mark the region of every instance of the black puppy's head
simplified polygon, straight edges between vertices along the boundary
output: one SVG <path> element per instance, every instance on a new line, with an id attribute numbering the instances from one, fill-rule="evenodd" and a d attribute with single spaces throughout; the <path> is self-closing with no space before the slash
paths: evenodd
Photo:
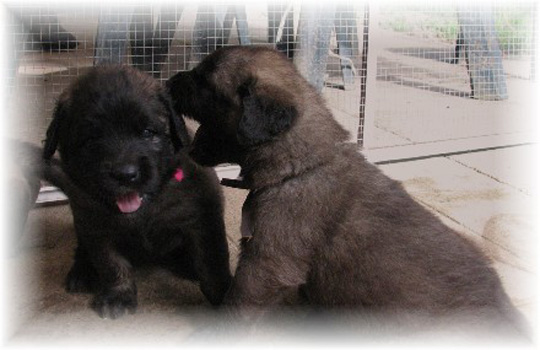
<path id="1" fill-rule="evenodd" d="M 173 99 L 175 110 L 179 113 L 197 120 L 201 125 L 195 136 L 191 154 L 196 161 L 208 167 L 227 162 L 241 163 L 246 154 L 261 145 L 274 141 L 289 130 L 299 116 L 298 108 L 300 96 L 297 89 L 305 89 L 305 83 L 291 63 L 279 52 L 261 47 L 227 47 L 218 50 L 207 57 L 193 70 L 179 73 L 171 78 L 166 84 Z"/>
<path id="2" fill-rule="evenodd" d="M 172 159 L 175 151 L 188 143 L 189 139 L 183 120 L 176 117 L 167 95 L 154 79 L 128 66 L 97 66 L 73 83 L 61 96 L 57 104 L 53 119 L 48 130 L 44 150 L 44 159 L 50 159 L 58 147 L 64 170 L 77 186 L 118 213 L 134 213 L 144 205 L 144 201 L 160 190 L 162 185 L 171 175 Z"/>

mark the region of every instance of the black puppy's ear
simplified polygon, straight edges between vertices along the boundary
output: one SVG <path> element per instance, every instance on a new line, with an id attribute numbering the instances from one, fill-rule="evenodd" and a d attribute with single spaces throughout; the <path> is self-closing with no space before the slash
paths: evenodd
<path id="1" fill-rule="evenodd" d="M 284 92 L 274 87 L 264 86 L 258 86 L 256 81 L 250 80 L 239 88 L 238 92 L 242 100 L 243 108 L 243 114 L 239 122 L 237 138 L 240 144 L 247 146 L 253 146 L 267 142 L 273 139 L 290 128 L 297 117 L 298 112 L 292 102 L 283 97 Z"/>
<path id="2" fill-rule="evenodd" d="M 167 111 L 168 117 L 170 134 L 172 143 L 175 150 L 176 151 L 180 150 L 181 148 L 190 145 L 190 139 L 184 119 L 176 114 L 173 108 L 169 97 L 164 93 L 160 93 L 159 98 L 161 102 L 165 107 Z"/>
<path id="3" fill-rule="evenodd" d="M 43 159 L 50 160 L 54 154 L 58 146 L 60 129 L 61 125 L 65 119 L 67 114 L 66 109 L 66 104 L 65 99 L 61 98 L 57 103 L 53 115 L 53 119 L 48 128 L 46 134 L 46 139 L 44 142 Z"/>

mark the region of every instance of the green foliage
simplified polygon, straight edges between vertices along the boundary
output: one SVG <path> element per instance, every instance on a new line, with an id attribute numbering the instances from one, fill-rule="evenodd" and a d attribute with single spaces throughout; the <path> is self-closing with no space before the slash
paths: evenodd
<path id="1" fill-rule="evenodd" d="M 533 25 L 533 10 L 531 7 L 528 11 L 521 9 L 499 11 L 495 17 L 495 24 L 501 49 L 506 53 L 519 55 L 520 54 L 526 53 L 531 49 Z"/>
<path id="2" fill-rule="evenodd" d="M 457 8 L 453 6 L 439 6 L 395 5 L 380 6 L 380 26 L 385 29 L 413 36 L 419 36 L 425 38 L 434 38 L 449 42 L 455 42 L 459 32 L 459 28 L 457 16 Z M 494 18 L 498 41 L 502 51 L 507 55 L 519 55 L 528 54 L 531 47 L 533 32 L 533 21 L 534 9 L 532 4 L 525 5 L 515 4 L 517 5 L 493 6 Z"/>

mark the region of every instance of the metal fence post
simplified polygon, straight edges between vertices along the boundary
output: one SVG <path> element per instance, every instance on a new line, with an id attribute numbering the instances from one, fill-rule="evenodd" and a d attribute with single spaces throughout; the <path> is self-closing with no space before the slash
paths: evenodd
<path id="1" fill-rule="evenodd" d="M 503 100 L 508 98 L 506 83 L 502 61 L 502 53 L 498 43 L 492 10 L 490 6 L 478 6 L 460 5 L 458 13 L 458 20 L 460 27 L 461 45 L 466 58 L 468 73 L 469 73 L 472 97 L 477 99 L 486 100 Z"/>
<path id="2" fill-rule="evenodd" d="M 94 65 L 105 63 L 124 63 L 129 35 L 129 30 L 133 8 L 128 6 L 103 7 L 100 13 L 98 29 L 96 38 L 94 58 Z"/>
<path id="3" fill-rule="evenodd" d="M 299 41 L 299 50 L 295 53 L 294 62 L 300 72 L 318 91 L 322 91 L 326 69 L 331 34 L 334 27 L 335 11 L 336 11 L 335 4 L 325 3 L 322 5 L 311 4 L 302 6 L 300 17 L 298 33 Z"/>

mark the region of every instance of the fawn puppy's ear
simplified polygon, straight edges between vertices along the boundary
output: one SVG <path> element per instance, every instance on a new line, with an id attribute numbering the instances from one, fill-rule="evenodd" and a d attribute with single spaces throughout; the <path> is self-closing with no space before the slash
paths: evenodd
<path id="1" fill-rule="evenodd" d="M 291 127 L 298 115 L 298 112 L 290 98 L 286 97 L 286 92 L 274 86 L 269 85 L 265 85 L 254 79 L 250 79 L 238 89 L 243 107 L 243 114 L 239 123 L 237 135 L 239 143 L 246 146 L 253 146 L 273 140 L 277 136 L 285 132 Z"/>

